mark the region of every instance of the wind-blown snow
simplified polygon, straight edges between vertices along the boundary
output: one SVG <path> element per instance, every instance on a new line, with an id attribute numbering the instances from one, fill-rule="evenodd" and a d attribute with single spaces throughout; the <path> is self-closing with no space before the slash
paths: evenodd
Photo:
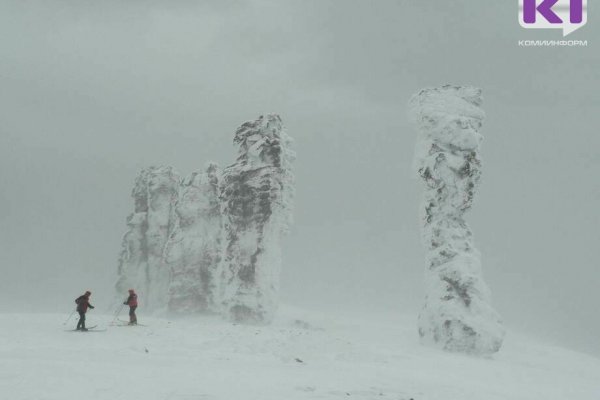
<path id="1" fill-rule="evenodd" d="M 62 323 L 67 316 L 52 314 L 0 314 L 0 393 L 5 400 L 62 400 L 82 398 L 93 400 L 292 400 L 307 399 L 410 400 L 596 400 L 600 398 L 600 360 L 595 358 L 508 334 L 503 349 L 492 357 L 481 358 L 443 352 L 419 345 L 414 333 L 414 316 L 400 316 L 395 314 L 339 316 L 283 307 L 272 325 L 257 327 L 232 324 L 211 316 L 177 320 L 147 318 L 142 309 L 138 314 L 139 321 L 148 327 L 109 327 L 106 332 L 65 332 Z M 88 324 L 106 327 L 113 317 L 96 314 L 93 309 L 88 315 Z M 71 320 L 68 329 L 77 323 Z"/>
<path id="2" fill-rule="evenodd" d="M 491 306 L 491 294 L 482 277 L 480 255 L 474 245 L 471 231 L 464 219 L 464 213 L 471 208 L 481 175 L 481 163 L 478 152 L 482 137 L 479 132 L 485 115 L 480 106 L 482 102 L 481 90 L 473 87 L 444 86 L 440 88 L 424 89 L 410 100 L 411 115 L 419 131 L 419 135 L 415 163 L 418 173 L 424 182 L 425 190 L 423 205 L 423 241 L 428 251 L 427 295 L 425 304 L 419 318 L 419 332 L 424 342 L 433 344 L 446 350 L 480 354 L 489 354 L 499 350 L 504 334 L 499 315 Z"/>

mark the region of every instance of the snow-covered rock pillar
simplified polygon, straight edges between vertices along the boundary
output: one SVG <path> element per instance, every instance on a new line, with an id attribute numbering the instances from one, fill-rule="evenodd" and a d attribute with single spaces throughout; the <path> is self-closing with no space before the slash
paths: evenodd
<path id="1" fill-rule="evenodd" d="M 180 197 L 175 208 L 176 216 L 176 224 L 166 245 L 165 258 L 166 262 L 171 269 L 171 281 L 169 291 L 169 310 L 176 313 L 205 312 L 220 312 L 219 298 L 221 287 L 221 275 L 219 269 L 221 262 L 223 238 L 222 219 L 219 195 L 219 184 L 220 172 L 216 164 L 210 163 L 204 173 L 194 172 L 182 182 Z"/>
<path id="2" fill-rule="evenodd" d="M 128 230 L 123 239 L 123 247 L 118 268 L 117 295 L 125 296 L 128 288 L 134 288 L 138 293 L 141 304 L 148 310 L 162 309 L 167 303 L 167 297 L 170 280 L 170 271 L 163 261 L 163 252 L 174 221 L 174 206 L 177 200 L 180 179 L 176 172 L 170 167 L 163 166 L 143 169 L 136 179 L 132 195 L 134 199 L 134 211 L 127 219 Z"/>
<path id="3" fill-rule="evenodd" d="M 223 206 L 226 246 L 223 270 L 224 276 L 223 310 L 232 321 L 251 323 L 269 323 L 273 317 L 278 305 L 278 296 L 281 265 L 281 237 L 291 224 L 291 211 L 294 189 L 291 165 L 294 155 L 290 148 L 291 140 L 284 130 L 280 117 L 276 115 L 268 115 L 255 121 L 247 122 L 237 129 L 233 142 L 239 146 L 237 162 L 226 168 L 223 174 L 221 195 Z"/>
<path id="4" fill-rule="evenodd" d="M 479 132 L 485 115 L 480 107 L 482 102 L 481 90 L 473 87 L 444 86 L 439 88 L 426 89 L 413 96 L 410 102 L 410 113 L 420 132 L 415 159 L 416 169 L 426 185 L 422 209 L 423 225 L 423 240 L 427 250 L 427 278 L 426 301 L 419 318 L 419 333 L 424 343 L 433 344 L 446 350 L 475 354 L 489 354 L 498 351 L 502 343 L 504 332 L 499 315 L 490 305 L 490 291 L 482 277 L 480 254 L 475 248 L 471 231 L 464 219 L 464 213 L 471 208 L 481 174 L 481 164 L 478 153 L 482 137 Z"/>

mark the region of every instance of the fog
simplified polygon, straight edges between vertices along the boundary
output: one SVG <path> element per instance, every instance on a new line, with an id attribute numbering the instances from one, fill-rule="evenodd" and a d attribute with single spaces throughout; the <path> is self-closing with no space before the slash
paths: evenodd
<path id="1" fill-rule="evenodd" d="M 509 331 L 523 332 L 571 348 L 600 355 L 598 306 L 600 223 L 600 162 L 598 128 L 600 124 L 600 55 L 594 39 L 600 37 L 600 27 L 592 16 L 588 25 L 568 38 L 590 40 L 587 48 L 518 48 L 518 39 L 559 39 L 560 32 L 526 31 L 517 24 L 517 2 L 490 2 L 459 0 L 454 2 L 313 0 L 299 1 L 14 1 L 0 0 L 0 311 L 36 311 L 71 312 L 75 296 L 89 288 L 97 304 L 109 306 L 126 217 L 133 208 L 130 191 L 140 168 L 161 163 L 175 166 L 184 176 L 211 160 L 225 166 L 236 158 L 232 138 L 237 126 L 264 113 L 279 113 L 295 142 L 297 191 L 294 229 L 285 241 L 281 301 L 296 305 L 329 310 L 418 314 L 424 295 L 425 252 L 420 243 L 419 205 L 422 189 L 411 168 L 416 132 L 406 118 L 406 102 L 419 88 L 449 83 L 477 85 L 484 90 L 483 181 L 474 208 L 467 216 L 483 258 L 484 275 Z"/>

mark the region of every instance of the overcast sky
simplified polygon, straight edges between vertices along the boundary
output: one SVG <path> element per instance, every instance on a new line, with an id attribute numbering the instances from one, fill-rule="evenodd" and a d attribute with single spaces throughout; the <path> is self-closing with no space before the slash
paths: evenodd
<path id="1" fill-rule="evenodd" d="M 129 194 L 138 170 L 152 164 L 171 164 L 185 175 L 213 160 L 224 166 L 234 161 L 233 133 L 238 125 L 263 113 L 278 112 L 295 141 L 297 189 L 295 227 L 285 242 L 282 300 L 300 306 L 354 309 L 417 314 L 423 301 L 424 251 L 420 243 L 418 212 L 422 189 L 411 168 L 416 132 L 406 118 L 406 102 L 419 88 L 449 83 L 475 85 L 484 89 L 486 118 L 484 126 L 483 181 L 474 210 L 467 216 L 483 258 L 484 275 L 509 330 L 528 333 L 570 347 L 600 355 L 599 284 L 600 206 L 600 52 L 595 42 L 600 36 L 600 21 L 591 14 L 588 25 L 569 37 L 589 41 L 588 48 L 518 48 L 518 39 L 561 39 L 560 31 L 527 31 L 518 26 L 516 1 L 321 0 L 269 1 L 51 1 L 0 0 L 0 309 L 70 312 L 74 296 L 90 288 L 99 304 L 111 294 L 126 217 L 133 207 Z"/>

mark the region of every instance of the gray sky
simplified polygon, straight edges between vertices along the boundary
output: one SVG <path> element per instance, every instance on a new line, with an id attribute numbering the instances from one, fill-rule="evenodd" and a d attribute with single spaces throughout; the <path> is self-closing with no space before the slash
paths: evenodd
<path id="1" fill-rule="evenodd" d="M 561 39 L 560 31 L 524 31 L 517 22 L 517 3 L 457 0 L 452 2 L 338 0 L 252 1 L 0 1 L 0 310 L 50 310 L 69 313 L 75 296 L 89 287 L 99 303 L 113 281 L 126 217 L 133 207 L 129 194 L 138 169 L 151 164 L 171 164 L 184 175 L 213 160 L 224 166 L 236 157 L 231 142 L 236 126 L 265 112 L 279 112 L 296 143 L 297 163 L 296 225 L 284 245 L 283 300 L 297 305 L 417 313 L 423 299 L 424 252 L 421 246 L 417 212 L 421 195 L 420 182 L 413 178 L 411 167 L 416 133 L 405 117 L 409 95 L 425 86 L 465 83 L 483 87 L 487 117 L 484 127 L 484 178 L 478 199 L 468 218 L 483 256 L 484 275 L 494 295 L 494 302 L 510 329 L 527 332 L 570 347 L 600 355 L 598 300 L 599 189 L 600 55 L 595 40 L 600 37 L 600 24 L 591 13 L 588 25 L 568 38 L 590 40 L 589 48 L 518 48 L 518 39 Z"/>

